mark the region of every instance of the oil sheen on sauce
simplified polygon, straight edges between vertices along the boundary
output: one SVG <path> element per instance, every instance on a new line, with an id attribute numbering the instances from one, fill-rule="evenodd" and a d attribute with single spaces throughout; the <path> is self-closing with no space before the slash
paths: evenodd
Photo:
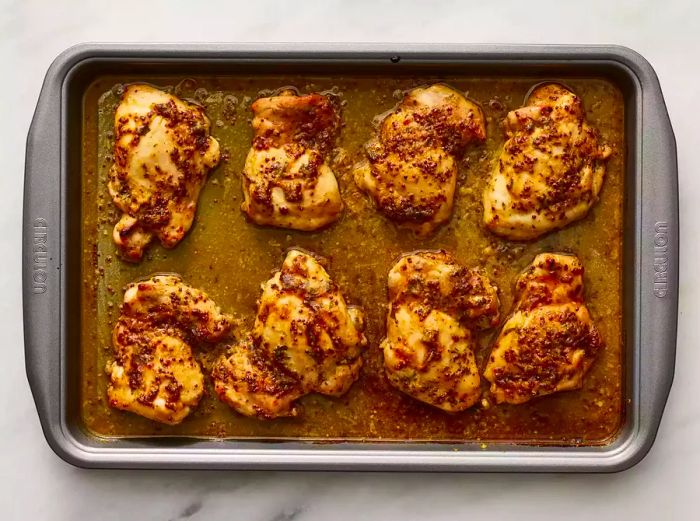
<path id="1" fill-rule="evenodd" d="M 397 228 L 376 212 L 352 180 L 352 164 L 362 156 L 362 145 L 373 135 L 375 118 L 393 107 L 406 89 L 439 80 L 435 78 L 240 76 L 202 77 L 103 77 L 93 82 L 85 92 L 82 161 L 83 210 L 82 259 L 81 413 L 85 429 L 98 436 L 182 436 L 232 438 L 281 438 L 495 442 L 566 445 L 601 445 L 614 439 L 623 417 L 622 248 L 625 143 L 623 94 L 611 81 L 594 78 L 560 78 L 583 98 L 587 117 L 614 151 L 599 202 L 585 219 L 532 242 L 507 242 L 481 228 L 481 192 L 505 138 L 501 123 L 508 111 L 521 106 L 530 87 L 542 78 L 439 77 L 482 105 L 487 119 L 488 139 L 484 145 L 470 147 L 461 163 L 452 221 L 426 240 Z M 261 285 L 281 263 L 286 249 L 301 246 L 329 259 L 330 272 L 351 304 L 361 305 L 366 312 L 369 343 L 361 376 L 348 393 L 339 399 L 312 395 L 302 398 L 303 412 L 298 418 L 267 421 L 242 417 L 217 400 L 211 386 L 197 409 L 179 426 L 165 426 L 106 405 L 107 375 L 104 368 L 111 355 L 111 330 L 117 318 L 125 284 L 158 272 L 178 272 L 188 283 L 205 291 L 225 310 L 252 324 Z M 466 266 L 482 266 L 500 289 L 501 311 L 504 320 L 511 308 L 514 279 L 540 251 L 573 252 L 584 262 L 586 298 L 592 315 L 606 343 L 580 390 L 556 394 L 521 405 L 476 406 L 460 414 L 448 414 L 405 396 L 390 386 L 385 377 L 379 344 L 383 336 L 386 308 L 386 279 L 389 268 L 402 253 L 424 248 L 449 250 Z M 118 216 L 106 189 L 113 142 L 113 119 L 122 84 L 139 81 L 150 83 L 203 104 L 212 124 L 212 135 L 221 142 L 222 159 L 202 191 L 194 227 L 173 251 L 152 245 L 140 264 L 127 264 L 118 258 L 110 235 Z M 346 207 L 342 220 L 322 232 L 308 233 L 260 227 L 247 223 L 240 209 L 242 193 L 240 176 L 252 137 L 250 104 L 257 98 L 289 84 L 301 92 L 330 91 L 341 97 L 344 124 L 333 161 Z M 478 335 L 477 361 L 482 369 L 496 330 Z M 199 354 L 205 373 L 225 346 L 221 345 Z"/>

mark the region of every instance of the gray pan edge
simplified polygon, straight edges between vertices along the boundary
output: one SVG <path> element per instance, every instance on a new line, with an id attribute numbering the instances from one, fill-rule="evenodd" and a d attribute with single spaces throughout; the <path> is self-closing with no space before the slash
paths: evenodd
<path id="1" fill-rule="evenodd" d="M 646 455 L 654 441 L 673 379 L 675 361 L 678 290 L 678 259 L 679 237 L 677 166 L 675 140 L 656 73 L 643 56 L 621 46 L 406 44 L 347 44 L 83 44 L 70 48 L 56 58 L 47 73 L 28 136 L 26 156 L 23 228 L 23 297 L 26 371 L 45 437 L 55 453 L 74 466 L 102 468 L 280 469 L 353 471 L 454 471 L 615 472 L 631 467 Z M 326 444 L 297 441 L 282 442 L 189 440 L 177 444 L 119 439 L 102 439 L 89 436 L 68 419 L 66 412 L 66 317 L 76 310 L 68 307 L 67 218 L 68 173 L 66 169 L 66 86 L 70 77 L 81 64 L 91 60 L 212 61 L 239 60 L 268 63 L 279 61 L 334 63 L 340 61 L 357 64 L 385 61 L 388 68 L 396 55 L 404 68 L 418 62 L 443 62 L 517 64 L 615 64 L 634 85 L 635 108 L 634 145 L 634 188 L 625 223 L 635 225 L 626 231 L 625 246 L 631 253 L 625 279 L 631 293 L 625 319 L 630 321 L 626 343 L 629 404 L 624 428 L 614 442 L 604 447 L 543 447 L 495 443 L 482 450 L 478 444 L 349 442 Z"/>

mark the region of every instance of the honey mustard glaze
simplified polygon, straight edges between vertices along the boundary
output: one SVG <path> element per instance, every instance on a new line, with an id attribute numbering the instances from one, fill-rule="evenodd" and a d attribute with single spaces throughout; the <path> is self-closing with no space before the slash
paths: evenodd
<path id="1" fill-rule="evenodd" d="M 193 437 L 340 440 L 411 440 L 464 441 L 482 443 L 505 441 L 543 445 L 599 445 L 611 442 L 623 420 L 622 245 L 625 156 L 623 95 L 613 83 L 601 78 L 561 78 L 583 101 L 587 121 L 600 132 L 601 140 L 612 148 L 600 199 L 585 218 L 531 242 L 511 242 L 497 237 L 482 227 L 482 192 L 506 138 L 502 123 L 509 111 L 522 106 L 529 89 L 543 78 L 463 77 L 430 78 L 253 76 L 185 77 L 102 76 L 89 85 L 84 97 L 82 168 L 82 258 L 81 413 L 85 429 L 98 436 L 188 436 Z M 112 357 L 111 338 L 126 284 L 157 273 L 176 272 L 191 286 L 204 290 L 222 309 L 240 319 L 233 336 L 252 326 L 261 285 L 281 263 L 289 247 L 303 248 L 326 258 L 329 273 L 351 305 L 361 306 L 366 315 L 368 345 L 359 379 L 344 396 L 337 398 L 311 394 L 301 398 L 299 416 L 267 420 L 243 417 L 216 399 L 209 373 L 226 344 L 210 345 L 196 352 L 205 374 L 205 394 L 198 407 L 179 425 L 163 425 L 108 406 L 106 392 L 109 380 L 104 368 Z M 515 278 L 541 252 L 575 253 L 585 268 L 585 299 L 604 343 L 580 390 L 557 393 L 519 405 L 495 404 L 482 400 L 466 411 L 450 414 L 414 399 L 393 388 L 386 378 L 380 343 L 385 334 L 388 271 L 402 254 L 420 249 L 447 249 L 462 266 L 481 267 L 499 289 L 501 324 L 512 308 Z M 120 216 L 106 189 L 112 159 L 114 114 L 125 85 L 141 81 L 201 104 L 211 122 L 211 134 L 221 146 L 221 161 L 202 190 L 193 228 L 177 247 L 168 250 L 157 244 L 150 247 L 139 264 L 125 263 L 117 255 L 111 232 Z M 363 146 L 376 132 L 377 117 L 394 108 L 406 90 L 439 81 L 446 83 L 482 106 L 488 131 L 485 143 L 471 145 L 460 160 L 453 216 L 433 234 L 423 238 L 388 221 L 353 182 L 353 166 L 363 155 Z M 340 220 L 319 232 L 303 232 L 258 226 L 247 221 L 241 209 L 242 198 L 241 175 L 253 135 L 251 103 L 289 85 L 301 93 L 326 92 L 335 96 L 342 109 L 341 131 L 331 159 L 345 207 Z M 476 362 L 482 372 L 498 328 L 476 333 Z M 482 391 L 489 387 L 482 377 Z"/>

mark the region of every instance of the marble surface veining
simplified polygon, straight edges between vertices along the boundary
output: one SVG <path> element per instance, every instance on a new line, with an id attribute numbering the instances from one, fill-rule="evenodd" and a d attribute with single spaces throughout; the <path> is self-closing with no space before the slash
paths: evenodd
<path id="1" fill-rule="evenodd" d="M 700 148 L 695 111 L 699 90 L 700 4 L 694 0 L 554 2 L 447 2 L 318 0 L 309 2 L 233 1 L 191 2 L 142 1 L 96 2 L 21 0 L 0 0 L 0 47 L 4 76 L 0 86 L 4 123 L 0 125 L 2 169 L 0 177 L 0 251 L 5 252 L 0 278 L 0 329 L 4 350 L 0 395 L 5 401 L 0 416 L 0 512 L 6 520 L 58 520 L 101 519 L 287 521 L 356 520 L 551 519 L 699 519 L 697 497 L 700 490 L 700 403 L 697 399 L 700 352 L 692 325 L 700 322 L 700 308 L 694 300 L 700 292 L 700 273 L 696 268 L 700 231 L 700 179 L 693 156 Z M 87 471 L 71 467 L 57 458 L 44 441 L 24 371 L 20 279 L 20 228 L 25 137 L 45 72 L 52 59 L 66 47 L 83 41 L 312 41 L 618 43 L 634 48 L 650 60 L 659 75 L 678 142 L 682 236 L 678 358 L 675 382 L 655 446 L 647 458 L 630 471 L 612 475 L 428 474 L 139 471 Z"/>

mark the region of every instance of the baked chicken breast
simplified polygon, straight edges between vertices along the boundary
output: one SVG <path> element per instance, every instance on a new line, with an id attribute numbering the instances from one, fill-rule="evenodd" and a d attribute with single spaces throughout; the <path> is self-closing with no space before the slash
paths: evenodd
<path id="1" fill-rule="evenodd" d="M 206 181 L 209 172 L 220 160 L 219 143 L 209 135 L 210 123 L 202 107 L 185 101 L 148 85 L 136 84 L 127 87 L 115 114 L 115 133 L 114 162 L 109 174 L 108 189 L 114 203 L 123 213 L 113 232 L 113 239 L 122 257 L 126 260 L 136 262 L 142 258 L 145 249 L 155 236 L 165 248 L 172 248 L 179 243 L 192 226 L 200 191 Z"/>
<path id="2" fill-rule="evenodd" d="M 223 339 L 231 327 L 231 318 L 223 313 L 206 294 L 185 284 L 177 275 L 159 275 L 143 281 L 130 284 L 125 293 L 120 316 L 113 332 L 114 361 L 106 366 L 111 380 L 107 393 L 110 406 L 135 413 L 150 419 L 168 424 L 179 424 L 200 401 L 204 391 L 203 374 L 190 346 L 195 342 L 216 342 Z"/>
<path id="3" fill-rule="evenodd" d="M 486 137 L 486 127 L 483 114 L 479 106 L 469 100 L 461 93 L 443 84 L 436 84 L 428 87 L 415 88 L 406 93 L 402 101 L 381 122 L 376 136 L 365 145 L 366 159 L 355 167 L 354 176 L 357 186 L 372 198 L 377 209 L 394 222 L 423 236 L 429 234 L 451 217 L 458 170 L 458 163 L 468 145 L 473 142 L 483 142 Z"/>
<path id="4" fill-rule="evenodd" d="M 343 395 L 358 377 L 362 362 L 361 354 L 367 343 L 364 333 L 364 315 L 358 308 L 348 306 L 339 289 L 318 260 L 310 254 L 297 250 L 289 250 L 281 268 L 263 285 L 256 318 L 252 331 L 216 364 L 213 374 L 216 392 L 223 401 L 242 414 L 263 418 L 296 415 L 294 400 L 307 393 L 314 392 L 335 396 Z"/>
<path id="5" fill-rule="evenodd" d="M 598 132 L 587 123 L 581 98 L 559 84 L 546 84 L 533 89 L 526 106 L 510 112 L 505 121 L 507 139 L 483 194 L 484 225 L 497 235 L 514 240 L 530 240 L 583 218 L 596 202 L 603 183 L 607 160 L 612 152 L 611 148 L 600 143 Z"/>
<path id="6" fill-rule="evenodd" d="M 496 288 L 489 279 L 478 271 L 460 266 L 451 255 L 443 251 L 433 252 L 420 252 L 404 256 L 393 266 L 388 275 L 389 305 L 387 320 L 387 335 L 382 344 L 386 373 L 390 382 L 398 389 L 419 400 L 449 412 L 458 412 L 471 407 L 480 398 L 480 378 L 474 355 L 472 331 L 494 327 L 499 321 L 499 301 Z"/>
<path id="7" fill-rule="evenodd" d="M 604 343 L 589 313 L 584 300 L 583 275 L 584 269 L 578 258 L 572 255 L 545 253 L 539 255 L 518 279 L 516 285 L 516 303 L 512 314 L 505 323 L 493 347 L 483 376 L 492 384 L 490 390 L 497 403 L 521 404 L 539 396 L 580 388 L 585 374 L 591 366 Z"/>
<path id="8" fill-rule="evenodd" d="M 246 160 L 243 175 L 244 201 L 241 208 L 249 219 L 257 224 L 309 231 L 324 227 L 338 219 L 342 213 L 343 205 L 336 177 L 330 166 L 328 156 L 335 144 L 340 128 L 340 112 L 330 97 L 317 93 L 300 96 L 292 90 L 286 90 L 275 96 L 258 99 L 251 105 L 255 116 L 252 123 L 255 134 L 252 145 Z"/>

